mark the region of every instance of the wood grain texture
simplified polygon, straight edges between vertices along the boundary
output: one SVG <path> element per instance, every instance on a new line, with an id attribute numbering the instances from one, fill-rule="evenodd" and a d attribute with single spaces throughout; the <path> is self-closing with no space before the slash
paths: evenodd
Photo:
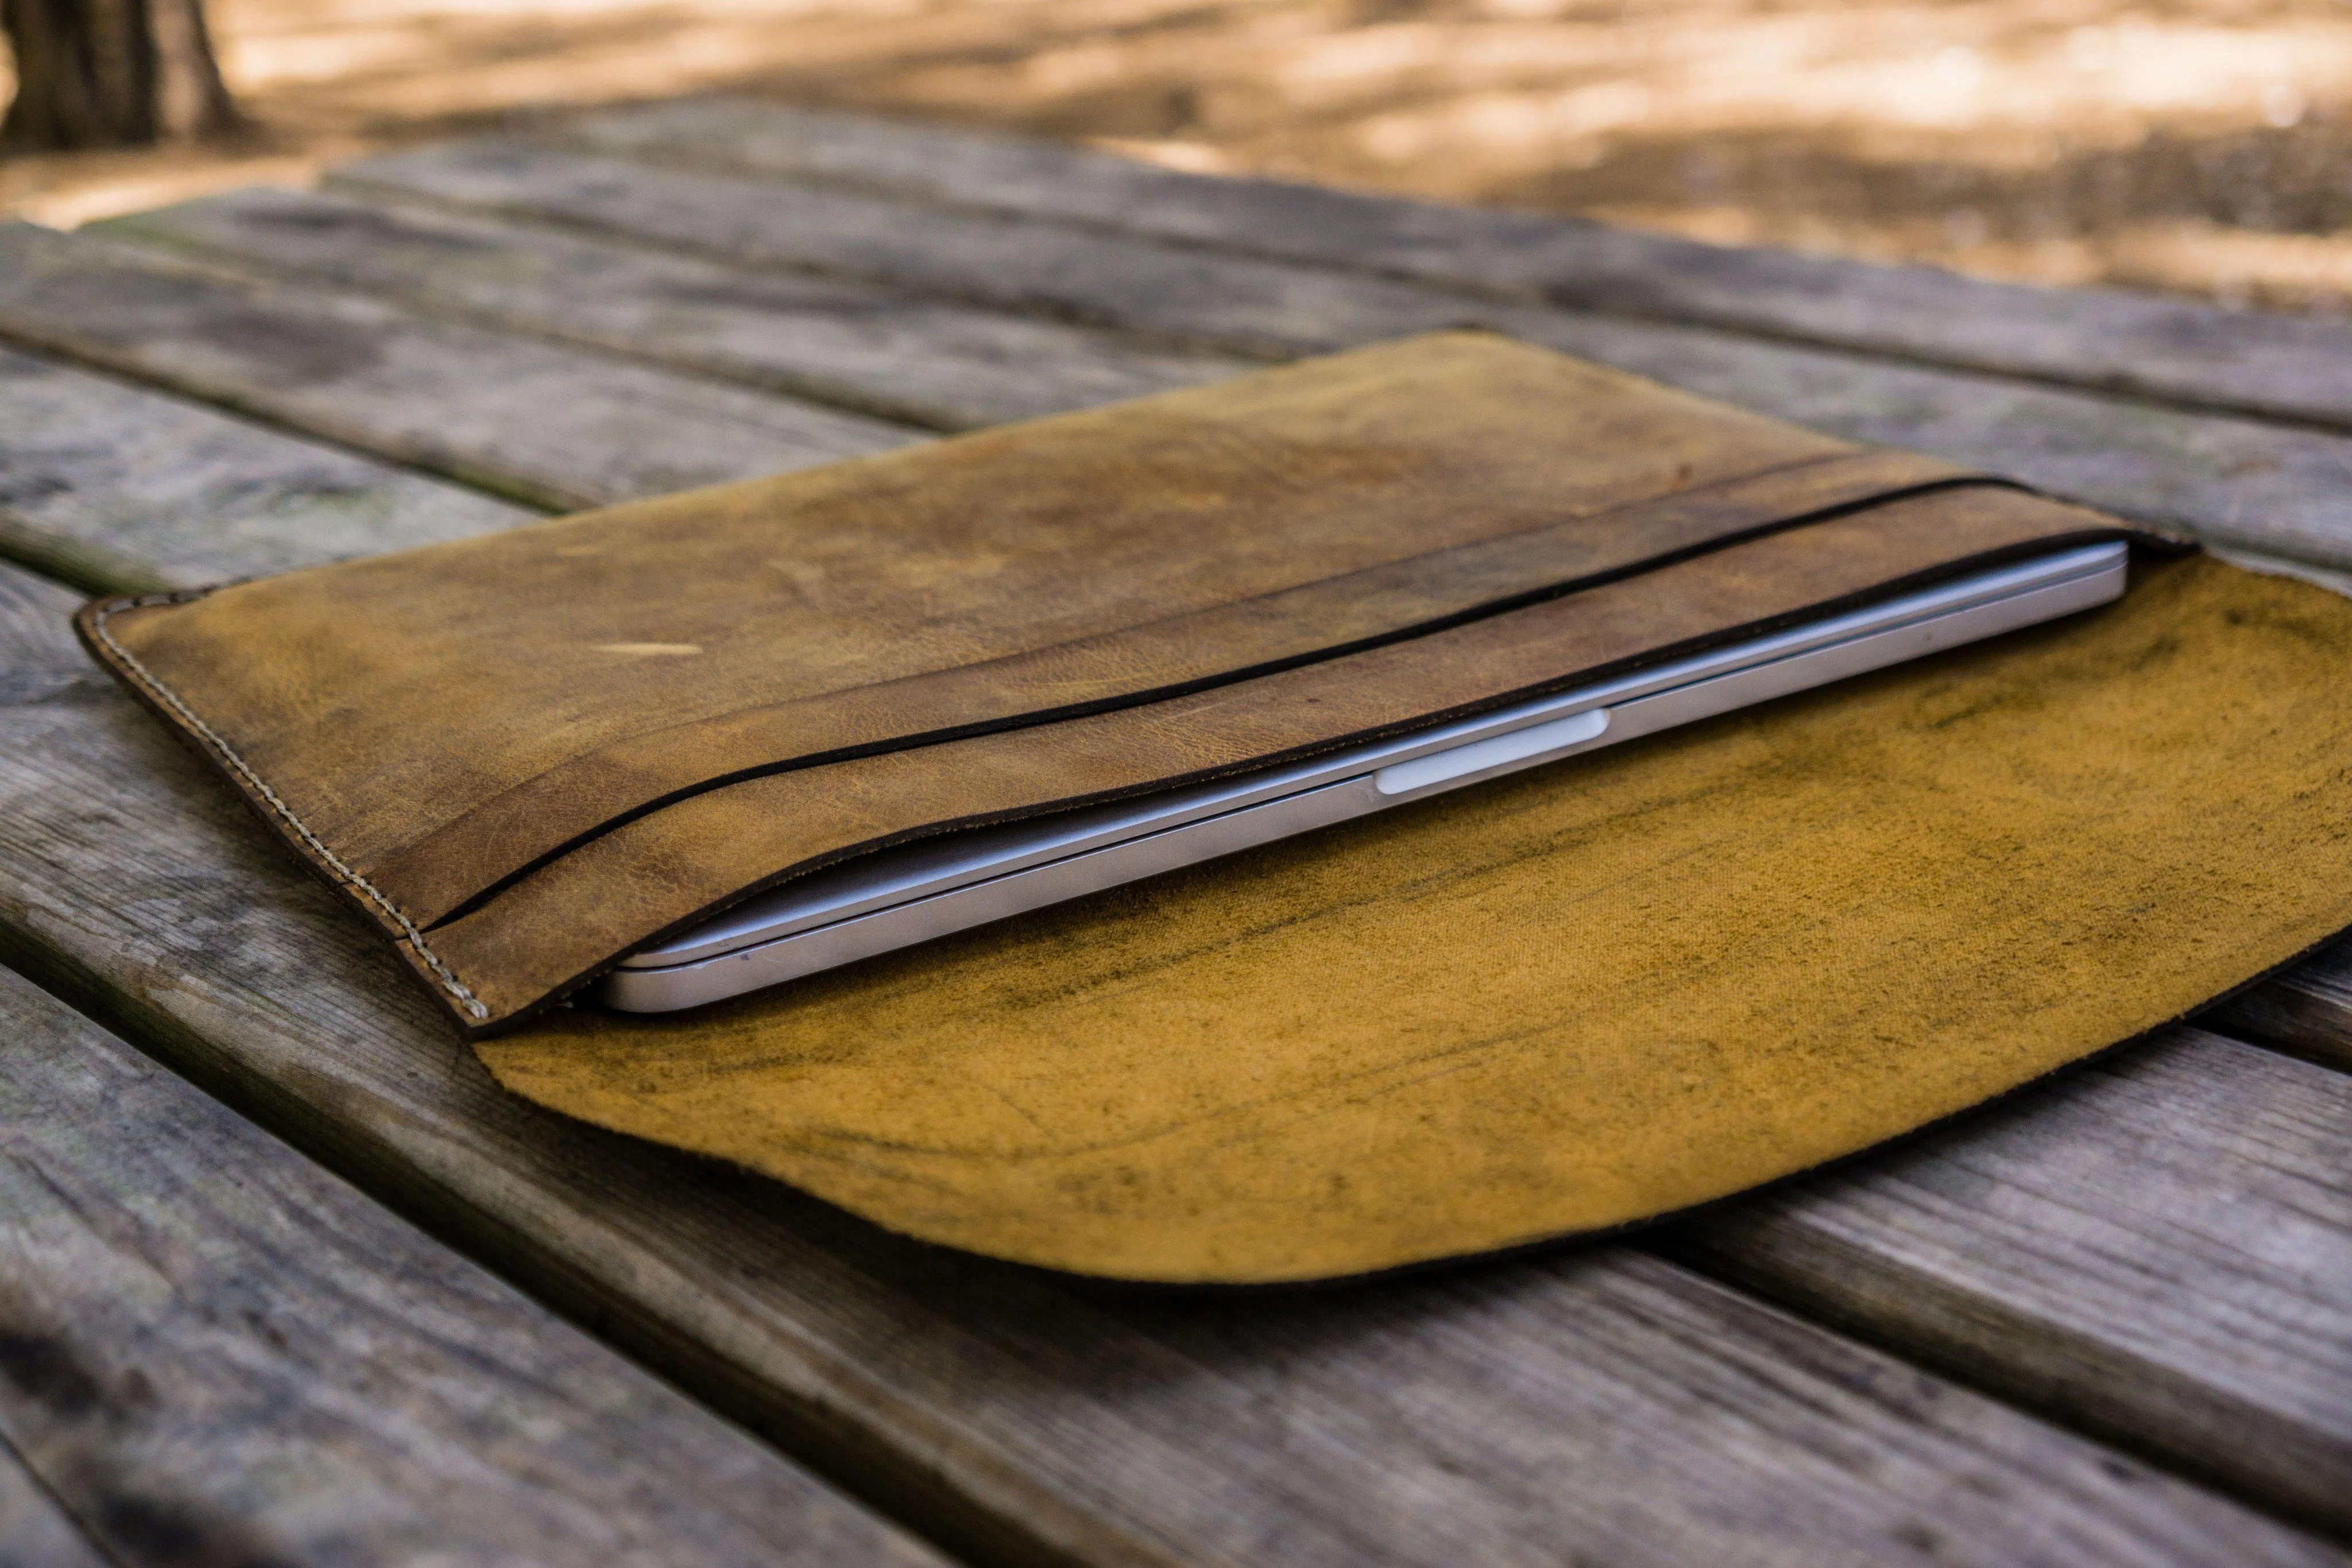
<path id="1" fill-rule="evenodd" d="M 462 488 L 68 365 L 0 348 L 0 552 L 94 592 L 193 586 L 458 538 L 506 527 L 541 515 Z"/>
<path id="2" fill-rule="evenodd" d="M 583 507 L 860 455 L 906 443 L 915 434 L 897 425 L 603 355 L 412 315 L 380 302 L 283 287 L 230 282 L 114 243 L 20 225 L 0 225 L 0 337 L 106 368 L 551 508 Z"/>
<path id="3" fill-rule="evenodd" d="M 2352 566 L 2352 439 L 1864 356 L 1444 292 L 1393 281 L 775 181 L 698 173 L 511 142 L 479 142 L 433 148 L 362 162 L 336 176 L 346 190 L 434 199 L 702 253 L 753 268 L 816 269 L 1005 308 L 1057 315 L 1235 351 L 1287 357 L 1454 326 L 1484 326 L 1849 437 L 1908 447 L 2020 476 L 2051 491 L 2226 544 L 2329 565 Z"/>
<path id="4" fill-rule="evenodd" d="M 2342 1071 L 2352 1072 L 2352 937 L 2336 942 L 2290 970 L 2250 988 L 2214 1011 L 2207 1021 L 2216 1028 L 2250 1038 L 2275 1043 Z"/>
<path id="5" fill-rule="evenodd" d="M 5 1442 L 0 1438 L 0 1568 L 107 1568 L 108 1562 Z"/>
<path id="6" fill-rule="evenodd" d="M 1074 1383 L 1101 1376 L 1101 1367 L 1156 1364 L 1168 1355 L 1187 1366 L 1223 1356 L 1223 1370 L 1246 1383 L 1268 1358 L 1284 1362 L 1328 1361 L 1333 1365 L 1318 1396 L 1295 1406 L 1295 1389 L 1282 1385 L 1277 1391 L 1260 1386 L 1253 1397 L 1276 1403 L 1275 1425 L 1238 1423 L 1210 1429 L 1254 1435 L 1260 1440 L 1236 1445 L 1237 1452 L 1268 1452 L 1303 1424 L 1309 1428 L 1344 1428 L 1348 1421 L 1393 1428 L 1403 1412 L 1421 1415 L 1420 1403 L 1441 1404 L 1455 1385 L 1486 1388 L 1501 1377 L 1513 1397 L 1500 1407 L 1510 1416 L 1502 1431 L 1467 1435 L 1444 1424 L 1430 1429 L 1440 1451 L 1473 1459 L 1470 1479 L 1457 1490 L 1467 1502 L 1414 1536 L 1414 1554 L 1426 1558 L 1490 1546 L 1503 1558 L 1527 1553 L 1531 1537 L 1499 1527 L 1489 1517 L 1515 1496 L 1506 1477 L 1537 1487 L 1556 1462 L 1601 1469 L 1600 1479 L 1656 1495 L 1662 1474 L 1672 1474 L 1675 1491 L 1695 1509 L 1698 1493 L 1688 1489 L 1720 1485 L 1714 1468 L 1690 1471 L 1685 1454 L 1678 1467 L 1662 1444 L 1629 1460 L 1562 1448 L 1556 1434 L 1538 1439 L 1545 1427 L 1584 1410 L 1588 1421 L 1604 1412 L 1622 1427 L 1628 1409 L 1646 1415 L 1654 1401 L 1673 1405 L 1717 1387 L 1717 1374 L 1727 1354 L 1752 1351 L 1762 1335 L 1759 1324 L 1782 1321 L 1752 1312 L 1738 1297 L 1739 1330 L 1719 1344 L 1706 1347 L 1702 1372 L 1665 1371 L 1654 1364 L 1659 1349 L 1650 1339 L 1637 1336 L 1630 1353 L 1590 1326 L 1615 1312 L 1645 1319 L 1644 1329 L 1690 1319 L 1690 1291 L 1706 1288 L 1671 1270 L 1657 1278 L 1672 1284 L 1658 1300 L 1658 1281 L 1643 1277 L 1652 1295 L 1629 1289 L 1621 1271 L 1657 1267 L 1622 1253 L 1581 1254 L 1578 1266 L 1598 1270 L 1604 1289 L 1581 1277 L 1565 1280 L 1557 1260 L 1464 1271 L 1422 1291 L 1418 1285 L 1397 1287 L 1398 1301 L 1385 1289 L 1349 1297 L 1355 1305 L 1398 1310 L 1401 1338 L 1409 1344 L 1400 1357 L 1418 1382 L 1410 1381 L 1402 1396 L 1388 1386 L 1385 1364 L 1376 1390 L 1364 1367 L 1346 1364 L 1357 1353 L 1332 1350 L 1332 1326 L 1342 1316 L 1328 1300 L 1291 1316 L 1289 1337 L 1267 1332 L 1265 1317 L 1230 1318 L 1218 1307 L 1150 1305 L 1139 1312 L 1132 1303 L 1073 1296 L 1045 1281 L 919 1254 L 755 1182 L 689 1183 L 688 1209 L 703 1215 L 699 1257 L 694 1245 L 662 1259 L 675 1268 L 680 1288 L 646 1305 L 647 1291 L 614 1280 L 629 1271 L 611 1257 L 572 1297 L 587 1310 L 628 1313 L 638 1319 L 646 1342 L 680 1365 L 709 1371 L 712 1389 L 735 1388 L 754 1416 L 817 1447 L 885 1494 L 916 1499 L 915 1507 L 952 1521 L 970 1540 L 1000 1545 L 1008 1541 L 1034 1544 L 1040 1537 L 1104 1561 L 1181 1543 L 1177 1555 L 1199 1556 L 1201 1545 L 1234 1556 L 1260 1548 L 1273 1535 L 1301 1531 L 1330 1557 L 1349 1550 L 1370 1551 L 1376 1538 L 1364 1522 L 1396 1506 L 1394 1476 L 1405 1463 L 1393 1441 L 1341 1467 L 1337 1489 L 1321 1489 L 1342 1500 L 1353 1500 L 1353 1514 L 1286 1494 L 1278 1507 L 1263 1494 L 1282 1489 L 1264 1478 L 1238 1480 L 1171 1441 L 1157 1450 L 1132 1435 L 1136 1426 L 1166 1432 L 1161 1416 L 1126 1401 L 1108 1417 L 1097 1399 L 1074 1417 L 1069 1387 L 1041 1394 L 1025 1385 L 1039 1405 L 1052 1408 L 1060 1429 L 1045 1439 L 986 1440 L 987 1430 L 1005 1431 L 1018 1424 L 1007 1419 L 1000 1399 L 970 1392 L 1008 1364 L 1066 1365 Z M 157 974 L 173 972 L 151 960 L 138 971 L 143 982 L 125 987 L 101 975 L 105 938 L 78 946 L 42 942 L 38 950 L 62 971 L 80 974 L 121 1009 L 163 1032 L 267 1097 L 273 1093 L 293 1124 L 321 1125 L 307 1095 L 273 1089 L 269 1072 L 295 1076 L 301 1053 L 282 1038 L 257 1052 L 249 1042 L 225 1048 L 213 1034 L 188 1031 L 183 1010 L 158 998 L 188 988 L 181 977 L 158 984 Z M 428 1195 L 418 1201 L 453 1217 L 452 1228 L 498 1238 L 500 1247 L 514 1246 L 528 1266 L 576 1282 L 580 1237 L 525 1243 L 513 1238 L 513 1214 L 550 1199 L 533 1192 L 526 1204 L 496 1205 L 480 1197 L 481 1191 L 498 1191 L 500 1181 L 436 1182 L 414 1150 L 434 1140 L 417 1135 L 384 1155 L 380 1168 L 391 1188 Z M 982 1437 L 958 1449 L 954 1464 L 940 1478 L 908 1478 L 906 1434 L 929 1435 L 930 1423 L 891 1400 L 868 1397 L 845 1418 L 835 1404 L 810 1396 L 810 1385 L 826 1389 L 872 1377 L 872 1370 L 839 1346 L 854 1342 L 865 1345 L 865 1357 L 881 1359 L 917 1345 L 930 1362 L 931 1377 L 915 1402 L 949 1407 L 943 1418 L 970 1434 L 977 1427 Z M 749 1217 L 761 1196 L 789 1221 L 779 1228 L 772 1212 L 761 1235 L 810 1277 L 781 1305 L 774 1298 L 715 1309 L 698 1301 L 681 1304 L 685 1283 L 725 1256 L 732 1226 L 756 1223 Z M 1556 1542 L 1563 1527 L 1604 1547 L 1602 1561 L 1668 1558 L 1687 1549 L 1739 1550 L 1728 1536 L 1696 1533 L 1687 1520 L 1643 1521 L 1635 1528 L 1612 1524 L 1596 1492 L 1538 1502 L 1509 1500 L 1509 1508 L 1544 1511 L 1531 1524 L 1548 1527 Z M 1525 1336 L 1546 1346 L 1529 1368 L 1517 1368 L 1507 1377 L 1483 1327 L 1465 1328 L 1457 1288 L 1504 1281 L 1503 1301 L 1528 1324 Z M 1819 1533 L 1825 1527 L 1817 1519 L 1798 1527 L 1772 1521 L 1765 1491 L 1746 1482 L 1736 1492 L 1743 1532 L 1761 1531 L 1778 1557 L 1800 1560 L 1820 1553 L 1831 1537 Z M 2017 1322 L 2046 1334 L 2059 1345 L 2042 1360 L 2062 1364 L 2074 1351 L 2116 1353 L 2095 1336 L 2066 1339 L 2063 1312 L 1995 1297 L 1995 1312 L 2011 1312 Z M 1104 1470 L 1132 1466 L 1171 1477 L 1178 1497 L 1125 1500 L 1116 1510 L 1093 1506 L 1091 1500 L 1105 1489 Z M 1573 1402 L 1591 1397 L 1595 1368 L 1630 1354 L 1643 1370 L 1632 1405 L 1619 1406 Z M 974 1298 L 996 1304 L 1000 1315 L 976 1322 L 925 1302 L 929 1313 L 908 1307 L 936 1290 L 943 1277 L 959 1305 Z M 1833 1509 L 1835 1532 L 1860 1528 L 1866 1555 L 1891 1537 L 1868 1535 L 1885 1521 L 1841 1497 Z M 936 1336 L 977 1329 L 990 1341 L 994 1358 L 976 1373 L 967 1346 L 962 1354 L 940 1354 L 933 1348 Z M 1562 1378 L 1559 1349 L 1549 1344 L 1564 1323 L 1591 1333 L 1571 1358 L 1574 1398 L 1549 1386 Z M 1073 1313 L 1116 1323 L 1105 1361 L 1096 1358 L 1104 1345 L 1083 1335 L 1074 1346 L 1060 1343 Z M 803 1333 L 810 1316 L 824 1318 L 819 1354 L 777 1356 L 772 1342 Z M 1874 1268 L 1906 1281 L 1932 1279 L 1934 1269 L 1901 1259 L 1889 1261 L 1874 1254 Z M 2202 1539 L 2174 1549 L 2194 1555 L 2240 1552 L 2236 1541 Z M 642 1222 L 616 1247 L 617 1257 L 640 1261 L 647 1241 Z M 1959 1364 L 1966 1360 L 1915 1324 L 1902 1329 L 1924 1346 Z M 1431 1349 L 1465 1335 L 1472 1341 L 1464 1361 L 1448 1364 Z M 2048 1385 L 2029 1390 L 2061 1408 L 2070 1408 L 2063 1378 L 2051 1378 Z M 1786 1454 L 1769 1453 L 1760 1462 L 1785 1490 L 1791 1471 Z M 327 1124 L 338 1152 L 366 1142 L 341 1122 Z M 2266 1477 L 2229 1476 L 2258 1495 L 2276 1499 L 2279 1490 Z M 924 1328 L 912 1340 L 875 1333 L 872 1320 Z M 1813 1370 L 1826 1378 L 1854 1376 L 1856 1363 L 1824 1361 Z M 1249 1396 L 1234 1396 L 1222 1386 L 1201 1397 L 1220 1411 Z M 1723 1462 L 1738 1448 L 1717 1429 L 1706 1432 L 1718 1450 L 1708 1463 Z M 2192 1387 L 2188 1395 L 2169 1394 L 2197 1409 L 2199 1400 L 2215 1402 L 2216 1390 Z M 177 960 L 193 971 L 210 962 L 199 943 Z M 611 1217 L 583 1222 L 583 1233 L 600 1239 L 611 1233 Z M 1241 1496 L 1244 1505 L 1233 1519 L 1223 1517 L 1213 1499 Z M 2221 1375 L 2190 1354 L 2188 1381 Z M 760 1346 L 760 1355 L 729 1362 L 730 1348 L 741 1342 Z M 251 1031 L 251 1022 L 229 1009 L 212 1016 L 236 1020 L 230 1032 Z M 2165 1447 L 2162 1434 L 2130 1431 L 2141 1447 Z M 1988 1244 L 1960 1226 L 1959 1252 Z M 1540 1395 L 1528 1395 L 1518 1387 L 1519 1374 L 1547 1385 Z M 2070 1536 L 2069 1544 L 2079 1554 L 2108 1544 Z M 954 1407 L 958 1392 L 985 1406 L 982 1413 Z M 1962 1289 L 1948 1290 L 1972 1311 L 1985 1305 Z M 256 1071 L 251 1062 L 275 1049 L 275 1069 Z M 1924 1536 L 1906 1533 L 1898 1544 L 1906 1550 L 1920 1550 Z M 395 1062 L 400 1054 L 379 1037 L 371 1043 Z M 1784 1421 L 1807 1445 L 1820 1435 Z M 2178 1363 L 2182 1347 L 2168 1341 L 2159 1348 Z M 862 1283 L 858 1290 L 839 1286 L 845 1270 Z M 295 967 L 282 952 L 271 962 L 279 972 Z M 1955 1272 L 1949 1260 L 1929 1257 L 1928 1265 Z M 1848 1229 L 1874 1235 L 1868 1222 L 1849 1221 Z M 1856 1317 L 1878 1333 L 1886 1321 Z M 831 1316 L 810 1305 L 810 1296 L 825 1301 Z M 2102 1413 L 2074 1408 L 2084 1419 L 2099 1420 Z M 1458 1412 L 1454 1419 L 1467 1424 L 1478 1412 Z M 308 888 L 295 888 L 288 894 L 299 902 Z M 335 1017 L 332 1001 L 315 1011 Z M 259 1012 L 269 1009 L 257 1004 L 262 988 L 250 991 Z M 362 971 L 369 967 L 360 954 L 352 960 Z M 1691 1428 L 1675 1434 L 1687 1447 Z M 715 1219 L 701 1206 L 718 1203 Z M 646 1150 L 642 1157 L 656 1162 L 662 1156 Z M 1005 1319 L 1020 1320 L 1017 1330 L 1005 1327 Z M 730 1220 L 726 1207 L 735 1203 L 737 1218 Z M 1052 1506 L 1038 1506 L 1036 1499 L 1051 1499 Z M 218 930 L 223 913 L 210 916 Z"/>
<path id="7" fill-rule="evenodd" d="M 1191 175 L 1042 141 L 787 109 L 744 99 L 667 102 L 588 117 L 570 132 L 578 143 L 642 157 L 817 180 L 948 205 L 1006 213 L 1517 298 L 1811 342 L 2352 430 L 2352 326 L 2115 290 L 2043 288 L 1988 282 L 1927 267 L 1893 267 L 1762 249 L 1728 248 L 1572 220 L 1437 205 L 1275 181 Z"/>
<path id="8" fill-rule="evenodd" d="M 2210 1493 L 1777 1312 L 1662 1260 L 1613 1248 L 1562 1252 L 1330 1292 L 1183 1298 L 1105 1291 L 896 1241 L 782 1188 L 550 1117 L 499 1093 L 373 939 L 268 846 L 260 829 L 64 640 L 61 591 L 8 574 L 0 642 L 0 947 L 234 1103 L 575 1313 L 589 1315 L 664 1371 L 983 1560 L 1141 1563 L 1962 1562 L 1989 1563 L 2344 1562 L 2342 1554 Z"/>
<path id="9" fill-rule="evenodd" d="M 635 1563 L 939 1563 L 936 1555 L 411 1227 L 14 974 L 0 970 L 0 1435 L 110 1554 L 125 1563 L 410 1563 L 427 1561 Z"/>
<path id="10" fill-rule="evenodd" d="M 2064 1081 L 1868 1161 L 1728 1207 L 1672 1233 L 1669 1249 L 2042 1408 L 2064 1413 L 2338 1534 L 2352 1534 L 2352 1078 L 2199 1030 L 2179 1029 L 2144 1047 L 2095 1062 Z"/>
<path id="11" fill-rule="evenodd" d="M 258 188 L 95 225 L 94 230 L 390 295 L 490 326 L 640 355 L 682 368 L 807 396 L 942 430 L 961 430 L 1104 403 L 1228 376 L 1250 367 L 1226 356 L 1159 350 L 1100 331 L 911 297 L 878 287 L 807 276 L 749 273 L 709 262 L 529 227 L 325 195 Z"/>

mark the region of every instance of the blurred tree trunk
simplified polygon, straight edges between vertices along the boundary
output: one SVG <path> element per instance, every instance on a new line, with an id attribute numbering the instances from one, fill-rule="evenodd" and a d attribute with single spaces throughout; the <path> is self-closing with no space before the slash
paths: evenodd
<path id="1" fill-rule="evenodd" d="M 16 148 L 51 150 L 132 145 L 221 134 L 240 123 L 217 68 L 199 0 L 0 0 L 0 25 L 14 49 L 18 88 L 0 130 L 0 141 Z"/>

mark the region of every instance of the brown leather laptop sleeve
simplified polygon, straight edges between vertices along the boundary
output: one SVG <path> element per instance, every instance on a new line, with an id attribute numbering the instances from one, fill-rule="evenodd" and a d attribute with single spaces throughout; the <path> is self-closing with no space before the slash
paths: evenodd
<path id="1" fill-rule="evenodd" d="M 609 508 L 480 538 L 197 592 L 98 601 L 78 621 L 92 653 L 219 768 L 291 847 L 381 927 L 464 1029 L 486 1032 L 528 1018 L 640 947 L 782 880 L 899 841 L 1134 794 L 1412 730 L 2021 556 L 2079 542 L 2141 535 L 2112 519 L 1927 457 L 1845 443 L 1497 337 L 1431 336 L 817 470 Z"/>

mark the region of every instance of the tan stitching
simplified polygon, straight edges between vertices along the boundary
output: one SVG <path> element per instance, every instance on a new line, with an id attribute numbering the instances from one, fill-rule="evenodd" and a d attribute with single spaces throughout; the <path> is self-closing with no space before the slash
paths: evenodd
<path id="1" fill-rule="evenodd" d="M 223 758 L 335 873 L 363 894 L 399 925 L 407 942 L 473 1019 L 488 1019 L 490 1010 L 429 947 L 417 925 L 374 885 L 336 856 L 236 750 L 107 630 L 106 622 L 118 611 L 189 602 L 202 593 L 177 592 L 153 594 L 110 604 L 93 613 L 89 623 L 93 633 L 128 670 Z"/>

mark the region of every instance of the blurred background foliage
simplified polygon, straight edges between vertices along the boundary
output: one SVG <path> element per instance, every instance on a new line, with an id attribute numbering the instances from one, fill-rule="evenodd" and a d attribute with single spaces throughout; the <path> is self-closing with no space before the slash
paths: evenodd
<path id="1" fill-rule="evenodd" d="M 0 162 L 0 207 L 58 225 L 245 183 L 307 180 L 324 163 L 387 145 L 590 107 L 711 89 L 1045 134 L 1202 172 L 1258 172 L 1465 202 L 1584 215 L 1705 239 L 1934 263 L 1991 277 L 2179 290 L 2233 303 L 2333 312 L 2352 309 L 2352 4 L 2340 0 L 211 0 L 215 46 L 248 124 L 229 140 L 140 152 L 18 155 Z"/>

